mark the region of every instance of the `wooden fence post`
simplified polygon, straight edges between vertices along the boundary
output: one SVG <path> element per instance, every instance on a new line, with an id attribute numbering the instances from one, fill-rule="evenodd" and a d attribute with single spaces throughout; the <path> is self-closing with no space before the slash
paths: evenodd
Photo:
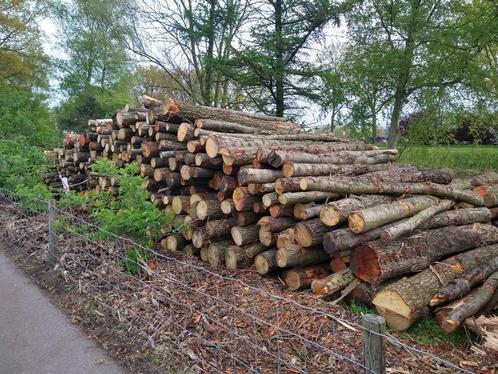
<path id="1" fill-rule="evenodd" d="M 385 340 L 383 336 L 378 334 L 385 334 L 386 328 L 386 323 L 384 317 L 372 314 L 363 314 L 364 340 L 364 359 L 365 373 L 386 374 L 385 359 Z"/>
<path id="2" fill-rule="evenodd" d="M 55 266 L 58 263 L 57 252 L 56 236 L 54 227 L 55 219 L 55 208 L 54 210 L 55 202 L 52 198 L 48 202 L 48 231 L 49 247 L 47 260 L 51 266 Z"/>

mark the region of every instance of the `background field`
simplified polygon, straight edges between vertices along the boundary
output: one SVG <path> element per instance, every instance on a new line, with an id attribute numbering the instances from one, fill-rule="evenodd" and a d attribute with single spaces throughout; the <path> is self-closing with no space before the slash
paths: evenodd
<path id="1" fill-rule="evenodd" d="M 454 169 L 460 174 L 474 174 L 486 171 L 498 170 L 498 146 L 460 145 L 454 146 L 415 146 L 399 147 L 400 154 L 398 160 L 402 162 L 410 163 L 417 166 L 425 167 L 434 169 L 439 168 L 450 168 Z"/>

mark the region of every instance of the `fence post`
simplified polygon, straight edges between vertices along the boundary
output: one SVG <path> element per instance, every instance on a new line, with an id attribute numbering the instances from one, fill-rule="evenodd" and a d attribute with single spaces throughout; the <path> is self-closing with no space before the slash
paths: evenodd
<path id="1" fill-rule="evenodd" d="M 53 199 L 49 199 L 48 204 L 48 231 L 49 247 L 47 260 L 51 266 L 55 266 L 58 262 L 57 253 L 57 248 L 55 231 L 54 227 L 55 219 L 55 208 L 54 210 L 55 202 Z"/>
<path id="2" fill-rule="evenodd" d="M 364 314 L 362 323 L 364 328 L 364 359 L 365 373 L 386 374 L 385 359 L 385 341 L 384 337 L 377 334 L 384 334 L 386 330 L 386 323 L 384 317 L 372 314 Z"/>

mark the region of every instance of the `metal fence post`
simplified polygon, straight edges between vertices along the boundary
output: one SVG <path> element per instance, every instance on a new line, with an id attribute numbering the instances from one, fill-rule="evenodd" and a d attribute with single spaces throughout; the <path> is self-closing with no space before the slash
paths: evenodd
<path id="1" fill-rule="evenodd" d="M 385 360 L 385 341 L 384 337 L 378 334 L 385 334 L 386 328 L 386 323 L 384 317 L 372 314 L 364 314 L 362 323 L 364 328 L 364 359 L 365 373 L 373 373 L 384 374 L 386 373 Z"/>
<path id="2" fill-rule="evenodd" d="M 55 208 L 54 210 L 55 202 L 53 199 L 49 199 L 48 204 L 48 231 L 49 247 L 47 260 L 51 266 L 55 266 L 58 262 L 57 253 L 57 247 L 55 231 L 54 225 L 55 221 Z"/>

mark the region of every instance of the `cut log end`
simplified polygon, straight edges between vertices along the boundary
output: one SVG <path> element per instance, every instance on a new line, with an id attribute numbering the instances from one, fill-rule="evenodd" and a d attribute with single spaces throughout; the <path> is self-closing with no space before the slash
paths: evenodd
<path id="1" fill-rule="evenodd" d="M 365 226 L 365 222 L 363 218 L 360 214 L 356 213 L 351 213 L 349 216 L 348 221 L 349 227 L 354 233 L 358 234 L 363 232 Z"/>
<path id="2" fill-rule="evenodd" d="M 388 289 L 380 292 L 374 298 L 373 302 L 379 314 L 385 318 L 388 325 L 393 329 L 402 331 L 408 329 L 417 318 L 413 315 L 409 307 L 396 291 Z"/>
<path id="3" fill-rule="evenodd" d="M 443 321 L 441 325 L 445 332 L 447 333 L 451 333 L 455 331 L 458 327 L 459 326 L 457 322 L 457 321 L 447 319 Z"/>
<path id="4" fill-rule="evenodd" d="M 215 158 L 218 154 L 219 150 L 219 146 L 217 141 L 213 138 L 209 137 L 206 142 L 205 146 L 206 150 L 206 152 L 210 158 Z"/>
<path id="5" fill-rule="evenodd" d="M 358 245 L 354 250 L 354 254 L 351 257 L 351 261 L 350 266 L 354 274 L 360 279 L 367 282 L 372 284 L 376 283 L 381 273 L 378 263 L 378 259 L 376 253 L 367 243 L 363 243 Z"/>
<path id="6" fill-rule="evenodd" d="M 338 225 L 341 221 L 341 214 L 337 211 L 331 207 L 326 206 L 321 208 L 320 214 L 320 218 L 321 222 L 330 227 L 332 227 Z"/>

